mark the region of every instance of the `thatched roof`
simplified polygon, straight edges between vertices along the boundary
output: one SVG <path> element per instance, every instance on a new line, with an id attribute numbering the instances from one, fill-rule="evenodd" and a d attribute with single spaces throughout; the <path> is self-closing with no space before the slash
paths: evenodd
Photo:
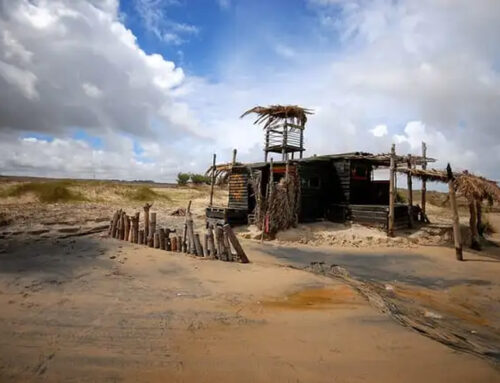
<path id="1" fill-rule="evenodd" d="M 307 121 L 307 115 L 313 114 L 313 111 L 296 105 L 272 105 L 267 107 L 257 106 L 248 110 L 239 117 L 242 118 L 249 114 L 254 113 L 258 115 L 258 117 L 253 124 L 259 124 L 264 123 L 263 129 L 267 128 L 280 121 L 290 119 L 295 120 L 295 125 L 300 128 L 304 128 Z"/>
<path id="2" fill-rule="evenodd" d="M 458 193 L 470 200 L 476 199 L 500 202 L 500 188 L 496 182 L 473 174 L 466 171 L 458 173 L 453 173 L 455 187 Z M 446 170 L 428 169 L 430 170 L 401 168 L 396 170 L 402 173 L 411 174 L 411 176 L 432 181 L 443 182 L 448 182 L 448 175 Z"/>

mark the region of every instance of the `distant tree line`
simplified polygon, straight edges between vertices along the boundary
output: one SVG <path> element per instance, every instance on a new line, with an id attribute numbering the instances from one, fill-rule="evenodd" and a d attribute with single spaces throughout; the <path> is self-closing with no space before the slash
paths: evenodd
<path id="1" fill-rule="evenodd" d="M 210 177 L 206 176 L 202 174 L 190 173 L 184 173 L 180 172 L 177 176 L 177 184 L 181 186 L 182 186 L 186 185 L 189 181 L 195 185 L 210 184 Z"/>

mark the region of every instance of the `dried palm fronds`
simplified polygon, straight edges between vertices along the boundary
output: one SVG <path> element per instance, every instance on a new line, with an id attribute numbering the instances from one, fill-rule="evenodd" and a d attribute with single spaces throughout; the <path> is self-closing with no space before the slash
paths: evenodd
<path id="1" fill-rule="evenodd" d="M 267 107 L 257 106 L 248 110 L 239 117 L 242 118 L 249 114 L 254 113 L 258 115 L 258 117 L 253 124 L 259 124 L 264 123 L 263 129 L 265 129 L 271 126 L 276 122 L 283 120 L 291 119 L 299 127 L 303 129 L 307 121 L 307 115 L 313 114 L 313 111 L 296 105 L 272 105 Z"/>

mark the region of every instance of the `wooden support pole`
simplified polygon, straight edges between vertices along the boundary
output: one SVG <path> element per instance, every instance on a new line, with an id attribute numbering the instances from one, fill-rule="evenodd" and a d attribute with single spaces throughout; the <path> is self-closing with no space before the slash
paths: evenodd
<path id="1" fill-rule="evenodd" d="M 395 196 L 395 166 L 396 168 L 395 159 L 396 154 L 395 149 L 395 144 L 392 144 L 391 151 L 390 163 L 389 188 L 389 201 L 388 224 L 388 231 L 387 233 L 389 237 L 394 237 L 394 218 Z"/>
<path id="2" fill-rule="evenodd" d="M 177 237 L 177 252 L 182 252 L 182 238 L 179 234 Z"/>
<path id="3" fill-rule="evenodd" d="M 282 161 L 285 161 L 287 156 L 286 148 L 287 146 L 287 142 L 288 126 L 286 120 L 285 121 L 283 125 L 283 136 L 282 157 Z"/>
<path id="4" fill-rule="evenodd" d="M 208 240 L 208 249 L 210 257 L 214 258 L 216 257 L 215 250 L 215 245 L 213 229 L 211 225 L 207 228 Z"/>
<path id="5" fill-rule="evenodd" d="M 203 249 L 201 245 L 200 238 L 199 234 L 197 233 L 194 234 L 194 239 L 195 251 L 196 255 L 200 257 L 203 257 Z"/>
<path id="6" fill-rule="evenodd" d="M 224 225 L 223 229 L 236 252 L 237 257 L 240 262 L 245 263 L 249 263 L 249 260 L 240 243 L 238 239 L 234 233 L 230 225 L 226 224 L 227 225 Z"/>
<path id="7" fill-rule="evenodd" d="M 456 199 L 456 196 L 454 182 L 454 178 L 451 167 L 449 163 L 447 167 L 448 182 L 450 205 L 453 216 L 453 226 L 454 242 L 456 253 L 456 259 L 463 262 L 462 243 L 462 239 L 461 235 L 459 217 Z"/>
<path id="8" fill-rule="evenodd" d="M 171 242 L 171 251 L 176 252 L 177 250 L 177 236 L 173 236 L 175 237 L 172 237 Z"/>
<path id="9" fill-rule="evenodd" d="M 476 202 L 477 222 L 477 229 L 480 237 L 483 237 L 484 231 L 484 229 L 482 221 L 482 204 L 480 200 L 478 199 Z"/>
<path id="10" fill-rule="evenodd" d="M 236 165 L 237 150 L 236 148 L 234 149 L 233 150 L 232 164 L 233 166 Z"/>
<path id="11" fill-rule="evenodd" d="M 407 195 L 408 203 L 408 224 L 409 228 L 413 228 L 413 197 L 412 182 L 412 178 L 411 174 L 412 164 L 411 156 L 410 154 L 408 155 L 407 166 L 409 171 L 407 174 L 407 187 L 408 197 Z"/>
<path id="12" fill-rule="evenodd" d="M 203 256 L 205 257 L 209 257 L 208 242 L 208 233 L 205 233 L 203 237 L 204 241 L 203 246 Z"/>
<path id="13" fill-rule="evenodd" d="M 124 219 L 124 240 L 127 241 L 129 240 L 130 222 L 130 217 L 125 214 Z"/>
<path id="14" fill-rule="evenodd" d="M 149 234 L 149 212 L 152 205 L 153 204 L 146 203 L 144 207 L 143 206 L 144 212 L 144 232 L 145 238 L 148 238 Z"/>
<path id="15" fill-rule="evenodd" d="M 144 238 L 145 240 L 145 233 L 143 229 L 141 229 L 140 231 L 139 229 L 138 242 L 139 244 L 144 245 L 145 243 Z"/>
<path id="16" fill-rule="evenodd" d="M 165 239 L 165 230 L 162 228 L 161 228 L 157 231 L 159 231 L 159 248 L 163 250 L 166 250 Z"/>
<path id="17" fill-rule="evenodd" d="M 213 157 L 213 164 L 212 169 L 211 180 L 210 197 L 209 206 L 212 206 L 213 204 L 213 199 L 215 182 L 216 166 L 216 155 L 214 152 Z"/>
<path id="18" fill-rule="evenodd" d="M 303 131 L 304 127 L 302 127 L 302 129 L 300 131 L 300 149 L 301 149 L 299 154 L 299 158 L 302 159 L 303 157 Z"/>
<path id="19" fill-rule="evenodd" d="M 196 249 L 195 248 L 195 240 L 193 224 L 193 221 L 190 217 L 187 221 L 187 240 L 188 252 L 191 253 L 195 253 Z"/>
<path id="20" fill-rule="evenodd" d="M 426 179 L 424 178 L 422 179 L 421 198 L 422 222 L 423 221 L 425 221 L 426 213 L 426 192 L 427 188 L 426 187 Z M 422 169 L 426 171 L 427 165 L 425 161 L 426 159 L 427 147 L 425 142 L 422 142 L 422 156 L 424 160 L 422 164 Z"/>
<path id="21" fill-rule="evenodd" d="M 469 223 L 471 234 L 471 246 L 470 246 L 472 249 L 480 251 L 481 249 L 479 233 L 477 223 L 477 207 L 476 202 L 477 201 L 473 200 L 469 202 L 469 206 L 470 216 Z"/>
<path id="22" fill-rule="evenodd" d="M 172 251 L 172 242 L 170 236 L 171 233 L 175 233 L 175 230 L 172 230 L 168 228 L 166 229 L 165 230 L 165 249 L 168 251 Z"/>
<path id="23" fill-rule="evenodd" d="M 138 243 L 139 235 L 138 236 L 139 230 L 140 212 L 136 212 L 135 217 L 133 223 L 133 230 L 134 232 L 133 237 L 133 241 L 134 243 Z"/>
<path id="24" fill-rule="evenodd" d="M 121 216 L 120 233 L 120 238 L 121 240 L 125 240 L 125 236 L 126 222 L 126 213 L 124 212 L 123 211 Z"/>
<path id="25" fill-rule="evenodd" d="M 114 237 L 115 236 L 116 228 L 118 220 L 119 214 L 119 210 L 115 211 L 115 212 L 111 221 L 110 227 L 108 231 L 108 235 L 112 237 Z"/>
<path id="26" fill-rule="evenodd" d="M 220 226 L 216 226 L 215 229 L 215 242 L 217 250 L 216 258 L 221 259 L 222 261 L 223 257 L 223 236 L 222 229 Z"/>
<path id="27" fill-rule="evenodd" d="M 230 244 L 227 232 L 223 230 L 223 249 L 224 259 L 222 260 L 229 261 L 233 261 L 232 257 L 232 253 Z"/>

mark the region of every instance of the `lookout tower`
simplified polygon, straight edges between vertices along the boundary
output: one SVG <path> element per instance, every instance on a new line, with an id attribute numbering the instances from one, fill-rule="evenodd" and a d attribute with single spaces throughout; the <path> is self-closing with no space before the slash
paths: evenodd
<path id="1" fill-rule="evenodd" d="M 267 162 L 269 152 L 282 154 L 282 160 L 286 161 L 290 155 L 293 160 L 295 153 L 299 152 L 299 158 L 303 158 L 304 144 L 303 134 L 307 120 L 307 115 L 312 113 L 312 111 L 295 105 L 289 105 L 285 106 L 279 105 L 272 105 L 268 107 L 258 106 L 248 110 L 241 117 L 254 113 L 258 115 L 258 117 L 253 124 L 263 124 L 263 128 L 265 132 L 265 144 L 264 148 L 265 156 L 265 162 Z"/>

